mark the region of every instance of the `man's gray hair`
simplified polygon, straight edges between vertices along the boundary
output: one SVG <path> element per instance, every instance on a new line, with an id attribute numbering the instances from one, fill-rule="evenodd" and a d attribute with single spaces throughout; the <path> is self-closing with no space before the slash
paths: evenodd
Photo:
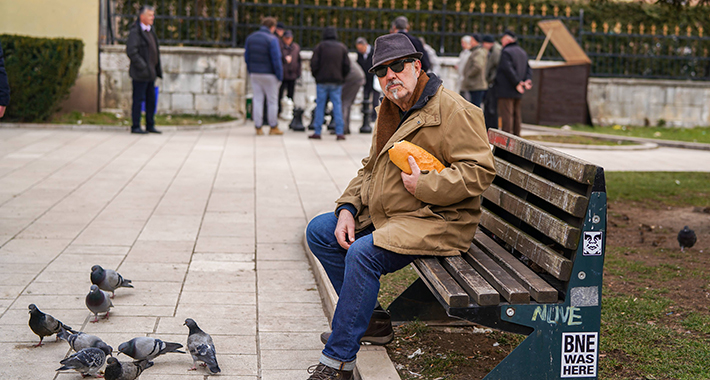
<path id="1" fill-rule="evenodd" d="M 360 44 L 367 45 L 367 40 L 363 37 L 358 37 L 355 42 L 357 46 L 358 45 Z"/>
<path id="2" fill-rule="evenodd" d="M 393 22 L 392 23 L 392 28 L 398 30 L 402 30 L 409 29 L 408 19 L 404 16 L 400 16 L 396 18 L 395 18 Z"/>
<path id="3" fill-rule="evenodd" d="M 461 42 L 468 44 L 470 44 L 472 41 L 473 37 L 469 35 L 466 35 L 461 38 Z"/>
<path id="4" fill-rule="evenodd" d="M 137 14 L 141 15 L 145 13 L 147 11 L 151 11 L 155 12 L 155 10 L 153 6 L 149 5 L 142 5 L 139 10 L 139 13 Z"/>

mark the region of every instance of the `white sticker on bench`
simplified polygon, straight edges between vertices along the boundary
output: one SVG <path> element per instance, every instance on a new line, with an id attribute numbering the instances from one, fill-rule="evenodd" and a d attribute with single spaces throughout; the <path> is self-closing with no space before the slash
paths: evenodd
<path id="1" fill-rule="evenodd" d="M 583 254 L 585 256 L 602 256 L 602 244 L 603 240 L 602 231 L 584 231 Z"/>
<path id="2" fill-rule="evenodd" d="M 592 377 L 596 377 L 597 373 L 598 341 L 598 332 L 586 332 L 582 333 L 562 333 L 562 341 L 561 378 L 572 378 L 581 377 L 585 378 Z"/>
<path id="3" fill-rule="evenodd" d="M 599 290 L 597 286 L 593 286 L 591 287 L 575 287 L 570 290 L 570 305 L 575 307 L 599 306 Z"/>

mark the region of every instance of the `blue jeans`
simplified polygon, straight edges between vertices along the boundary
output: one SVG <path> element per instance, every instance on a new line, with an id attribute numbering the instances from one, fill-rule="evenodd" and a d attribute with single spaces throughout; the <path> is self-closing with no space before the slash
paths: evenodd
<path id="1" fill-rule="evenodd" d="M 309 222 L 306 233 L 309 248 L 322 264 L 339 297 L 332 323 L 332 333 L 323 351 L 320 361 L 327 366 L 350 371 L 354 368 L 356 355 L 360 347 L 359 342 L 366 330 L 376 304 L 380 285 L 380 276 L 401 269 L 413 261 L 417 256 L 399 254 L 374 246 L 372 233 L 375 227 L 370 227 L 356 234 L 356 240 L 347 251 L 339 245 L 334 234 L 338 219 L 333 213 L 318 215 Z"/>
<path id="2" fill-rule="evenodd" d="M 344 124 L 342 112 L 342 85 L 332 84 L 317 84 L 316 110 L 314 123 L 316 135 L 320 135 L 322 126 L 324 121 L 326 104 L 329 98 L 333 107 L 332 113 L 335 120 L 336 135 L 344 135 Z"/>

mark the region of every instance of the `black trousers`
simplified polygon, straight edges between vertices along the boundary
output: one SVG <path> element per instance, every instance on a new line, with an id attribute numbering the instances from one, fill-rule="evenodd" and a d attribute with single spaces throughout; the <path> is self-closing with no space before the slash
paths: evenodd
<path id="1" fill-rule="evenodd" d="M 375 121 L 376 117 L 374 110 L 379 104 L 380 93 L 372 88 L 372 86 L 365 85 L 363 94 L 364 100 L 370 100 L 370 106 L 372 111 L 371 114 L 371 120 Z M 363 111 L 367 111 L 364 108 Z"/>
<path id="2" fill-rule="evenodd" d="M 287 97 L 292 100 L 294 99 L 295 86 L 296 80 L 283 80 L 281 85 L 279 89 L 278 104 L 278 114 L 280 114 L 282 109 L 281 102 L 283 95 L 284 91 L 286 91 Z"/>
<path id="3" fill-rule="evenodd" d="M 150 129 L 154 128 L 154 117 L 156 106 L 155 85 L 155 81 L 139 81 L 133 80 L 132 109 L 132 129 L 140 129 L 141 113 L 141 103 L 145 101 L 146 121 L 146 128 Z"/>
<path id="4" fill-rule="evenodd" d="M 483 104 L 484 115 L 486 127 L 488 129 L 498 129 L 499 125 L 498 118 L 498 107 L 497 100 L 494 87 L 489 88 L 484 97 Z"/>

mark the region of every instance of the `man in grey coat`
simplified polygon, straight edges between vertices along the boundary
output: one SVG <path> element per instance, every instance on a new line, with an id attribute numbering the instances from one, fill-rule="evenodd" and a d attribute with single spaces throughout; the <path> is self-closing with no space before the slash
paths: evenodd
<path id="1" fill-rule="evenodd" d="M 143 134 L 148 133 L 162 133 L 155 128 L 154 117 L 156 107 L 155 78 L 162 78 L 162 73 L 158 40 L 157 36 L 152 26 L 155 18 L 155 12 L 153 7 L 145 5 L 140 8 L 138 21 L 131 27 L 126 46 L 126 52 L 130 60 L 129 74 L 132 79 L 133 95 L 131 133 Z M 140 125 L 141 117 L 141 105 L 145 101 L 146 121 L 146 131 L 142 130 Z"/>
<path id="2" fill-rule="evenodd" d="M 356 61 L 351 59 L 351 70 L 345 78 L 342 91 L 342 104 L 344 127 L 344 134 L 350 134 L 350 128 L 349 130 L 351 108 L 353 103 L 360 88 L 365 84 L 366 76 L 364 71 Z"/>

